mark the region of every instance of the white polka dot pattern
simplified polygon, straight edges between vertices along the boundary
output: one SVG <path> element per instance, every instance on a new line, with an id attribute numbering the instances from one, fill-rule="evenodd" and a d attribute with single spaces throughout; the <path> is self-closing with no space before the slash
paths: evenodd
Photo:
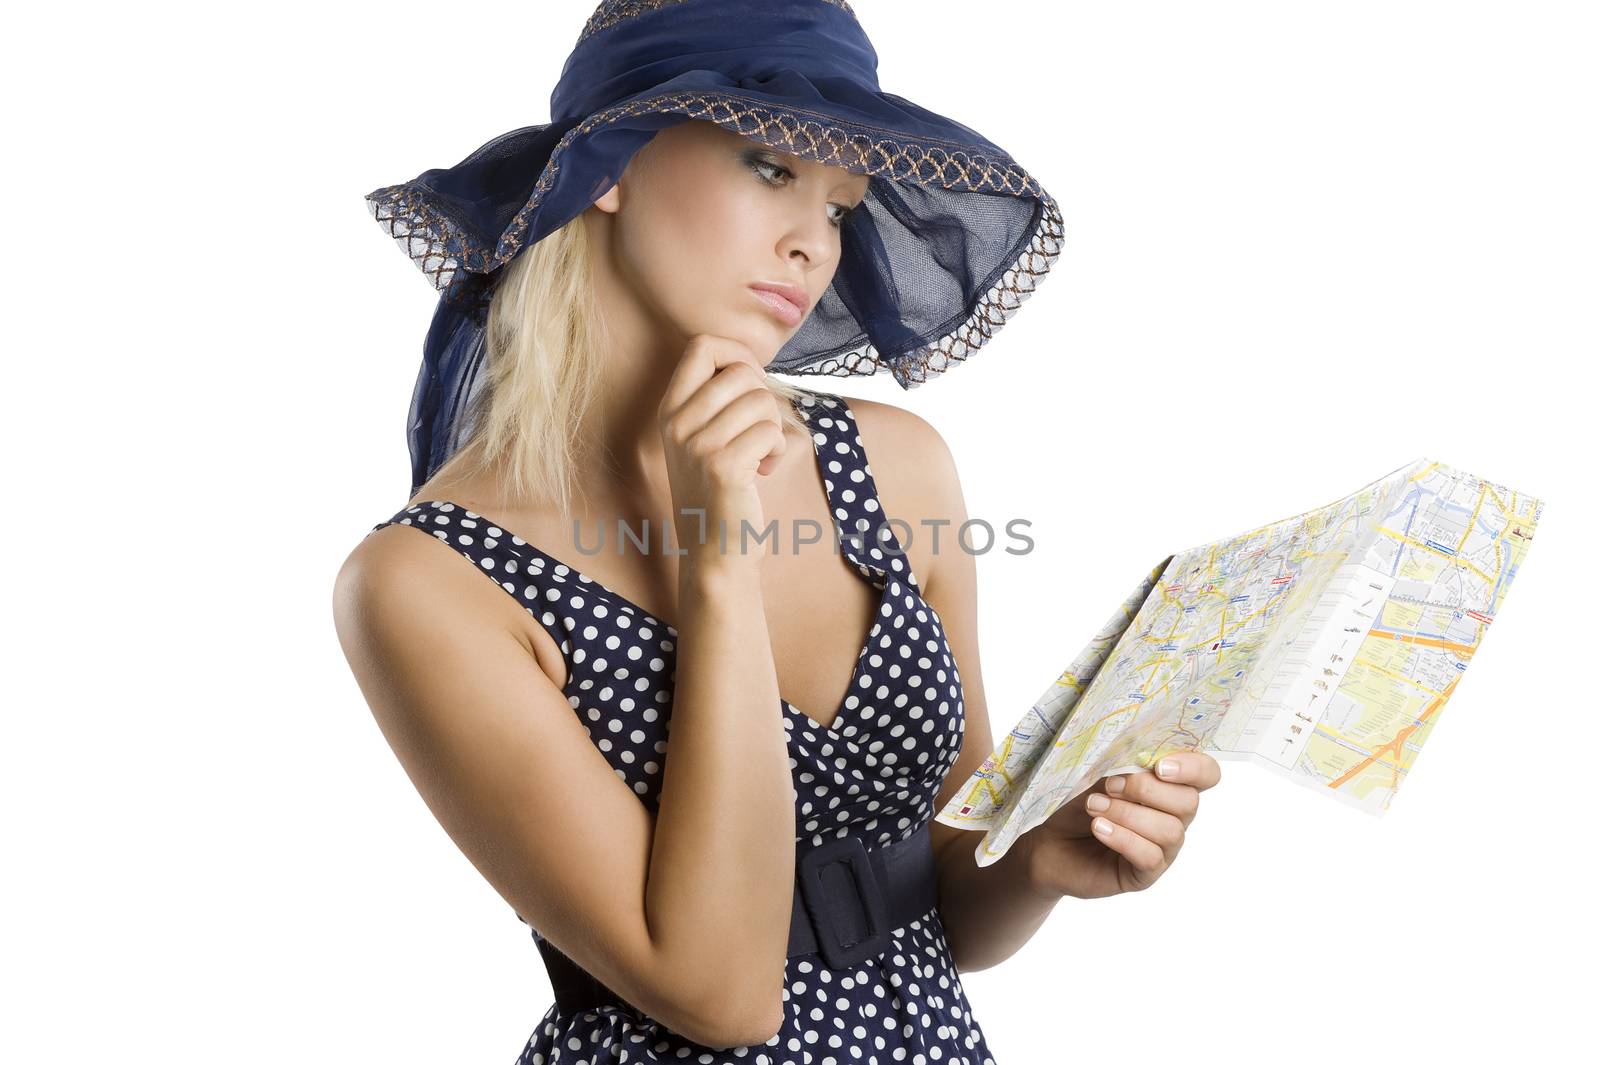
<path id="1" fill-rule="evenodd" d="M 857 658 L 847 694 L 827 728 L 781 699 L 796 800 L 797 843 L 854 835 L 871 848 L 907 839 L 932 818 L 938 788 L 958 756 L 965 727 L 960 679 L 938 615 L 926 601 L 881 507 L 851 409 L 841 396 L 804 389 L 800 412 L 808 422 L 843 558 L 882 593 L 878 615 Z M 846 1062 L 993 1065 L 980 1028 L 972 1018 L 936 908 L 891 933 L 886 953 L 849 969 L 832 970 L 814 953 L 786 960 L 785 1025 L 767 1044 L 718 1051 L 687 1040 L 633 1009 L 610 1006 L 564 1015 L 552 1004 L 527 1042 L 517 1065 L 676 1061 L 840 1065 Z M 676 631 L 621 595 L 470 510 L 443 500 L 412 506 L 379 525 L 409 524 L 448 542 L 523 604 L 559 644 L 569 671 L 564 694 L 614 771 L 655 812 L 670 734 Z"/>

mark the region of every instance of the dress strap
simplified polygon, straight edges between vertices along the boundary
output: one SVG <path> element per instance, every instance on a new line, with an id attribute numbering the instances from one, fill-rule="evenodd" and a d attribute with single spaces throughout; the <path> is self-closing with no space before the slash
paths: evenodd
<path id="1" fill-rule="evenodd" d="M 543 626 L 569 661 L 573 650 L 571 635 L 576 623 L 575 610 L 583 606 L 583 597 L 597 588 L 589 577 L 550 557 L 474 512 L 447 501 L 425 501 L 401 510 L 388 520 L 375 525 L 368 535 L 390 524 L 410 525 L 447 543 L 497 583 Z"/>
<path id="2" fill-rule="evenodd" d="M 914 588 L 917 584 L 900 540 L 884 511 L 851 408 L 844 396 L 806 389 L 795 407 L 812 430 L 813 441 L 830 510 L 833 516 L 842 554 L 879 590 L 891 579 L 903 580 Z"/>

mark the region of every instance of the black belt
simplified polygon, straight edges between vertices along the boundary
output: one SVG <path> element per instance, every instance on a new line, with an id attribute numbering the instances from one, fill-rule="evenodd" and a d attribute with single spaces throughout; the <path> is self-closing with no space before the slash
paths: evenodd
<path id="1" fill-rule="evenodd" d="M 816 846 L 797 848 L 794 898 L 790 923 L 787 957 L 818 953 L 830 968 L 844 968 L 881 955 L 888 946 L 888 935 L 938 905 L 938 885 L 929 825 L 925 823 L 912 837 L 894 844 L 869 850 L 857 836 L 837 837 Z M 605 1005 L 631 1006 L 532 929 L 555 993 L 556 1003 L 564 1016 Z"/>

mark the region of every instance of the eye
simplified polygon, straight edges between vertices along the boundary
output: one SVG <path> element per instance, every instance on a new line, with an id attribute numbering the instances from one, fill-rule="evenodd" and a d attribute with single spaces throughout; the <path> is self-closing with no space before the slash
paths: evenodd
<path id="1" fill-rule="evenodd" d="M 765 172 L 774 172 L 788 178 L 793 178 L 793 172 L 782 165 L 757 156 L 746 156 L 746 164 L 769 184 L 778 187 L 778 182 L 766 177 Z M 843 208 L 842 212 L 832 217 L 831 223 L 835 229 L 841 228 L 845 218 L 858 208 L 851 207 L 847 208 L 839 204 L 829 204 L 833 206 Z"/>

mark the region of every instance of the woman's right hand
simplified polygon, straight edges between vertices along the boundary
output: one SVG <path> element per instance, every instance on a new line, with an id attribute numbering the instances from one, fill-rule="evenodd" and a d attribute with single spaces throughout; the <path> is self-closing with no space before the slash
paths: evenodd
<path id="1" fill-rule="evenodd" d="M 765 371 L 748 345 L 729 338 L 700 333 L 691 338 L 665 390 L 658 411 L 679 546 L 693 562 L 723 564 L 756 552 L 746 552 L 745 522 L 751 534 L 760 534 L 765 516 L 755 484 L 756 474 L 768 475 L 776 468 L 787 445 L 777 396 L 764 385 Z"/>

